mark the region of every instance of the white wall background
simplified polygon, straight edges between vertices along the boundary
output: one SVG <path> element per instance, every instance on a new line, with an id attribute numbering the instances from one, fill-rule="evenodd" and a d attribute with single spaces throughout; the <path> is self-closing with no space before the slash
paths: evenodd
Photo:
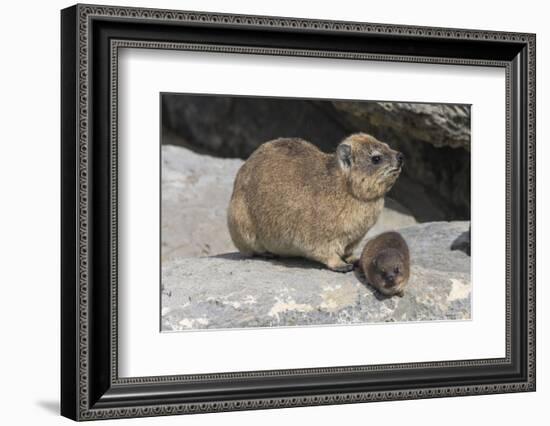
<path id="1" fill-rule="evenodd" d="M 2 424 L 68 424 L 68 420 L 58 416 L 59 384 L 59 83 L 59 10 L 73 3 L 65 1 L 53 0 L 46 2 L 30 1 L 10 2 L 2 6 L 0 85 L 1 122 L 0 129 L 0 283 L 2 294 L 0 298 L 0 387 Z M 406 1 L 360 2 L 352 0 L 333 2 L 282 0 L 263 2 L 251 0 L 208 0 L 114 1 L 103 0 L 104 4 L 242 13 L 496 30 L 537 32 L 538 181 L 538 333 L 538 389 L 536 393 L 334 406 L 149 419 L 119 420 L 120 424 L 169 424 L 210 425 L 215 424 L 270 425 L 310 423 L 319 425 L 355 422 L 374 424 L 468 425 L 489 420 L 492 424 L 511 425 L 526 423 L 544 424 L 550 397 L 550 317 L 548 306 L 550 293 L 546 287 L 550 274 L 545 267 L 550 254 L 550 225 L 543 220 L 550 217 L 550 200 L 546 188 L 550 183 L 550 169 L 544 163 L 550 156 L 548 117 L 550 113 L 548 82 L 550 71 L 550 34 L 543 2 L 534 0 L 485 2 L 464 0 L 444 4 L 440 1 Z"/>

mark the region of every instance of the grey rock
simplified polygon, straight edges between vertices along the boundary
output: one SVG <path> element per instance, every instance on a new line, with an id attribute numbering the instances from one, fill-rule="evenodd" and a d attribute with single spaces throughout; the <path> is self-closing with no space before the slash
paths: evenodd
<path id="1" fill-rule="evenodd" d="M 370 237 L 386 231 L 395 230 L 417 224 L 418 223 L 410 211 L 391 198 L 387 197 L 386 196 L 384 208 L 377 221 L 373 227 L 367 232 L 366 236 Z"/>
<path id="2" fill-rule="evenodd" d="M 226 212 L 232 190 L 234 178 L 243 160 L 233 159 L 220 159 L 198 154 L 184 148 L 164 145 L 162 149 L 161 204 L 161 226 L 162 260 L 176 257 L 193 256 L 205 256 L 234 250 L 227 228 Z"/>
<path id="3" fill-rule="evenodd" d="M 404 297 L 384 298 L 367 284 L 359 272 L 343 274 L 330 271 L 315 263 L 300 259 L 277 259 L 243 258 L 237 252 L 211 257 L 174 259 L 162 263 L 162 331 L 232 328 L 296 326 L 439 320 L 466 320 L 471 318 L 471 301 L 470 258 L 462 251 L 452 251 L 450 247 L 457 236 L 468 230 L 469 222 L 433 222 L 404 228 L 400 231 L 409 244 L 411 255 L 411 277 Z"/>
<path id="4" fill-rule="evenodd" d="M 334 101 L 333 104 L 338 111 L 343 111 L 350 121 L 355 121 L 359 127 L 380 127 L 391 128 L 414 140 L 428 143 L 438 147 L 448 146 L 454 148 L 464 148 L 469 151 L 470 147 L 470 107 L 466 105 L 444 104 L 405 103 L 395 102 L 367 102 L 361 103 L 345 101 Z"/>
<path id="5" fill-rule="evenodd" d="M 199 154 L 179 146 L 162 145 L 162 165 L 161 194 L 162 198 L 161 219 L 162 260 L 194 256 L 207 256 L 236 250 L 232 242 L 227 228 L 226 213 L 232 191 L 234 178 L 243 161 L 238 159 L 222 159 Z M 377 223 L 370 232 L 375 233 L 411 225 L 417 223 L 410 212 L 393 200 L 387 198 L 386 205 Z"/>
<path id="6" fill-rule="evenodd" d="M 468 255 L 470 255 L 471 251 L 471 229 L 470 229 L 466 232 L 465 232 L 456 238 L 453 242 L 451 246 L 452 251 L 453 250 L 460 250 L 467 254 Z"/>

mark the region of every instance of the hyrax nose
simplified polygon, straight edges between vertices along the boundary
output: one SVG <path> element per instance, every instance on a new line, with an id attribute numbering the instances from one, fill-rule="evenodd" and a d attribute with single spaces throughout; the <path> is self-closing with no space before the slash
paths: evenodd
<path id="1" fill-rule="evenodd" d="M 388 274 L 386 277 L 386 281 L 387 280 L 389 286 L 393 286 L 395 283 L 395 277 L 392 275 Z"/>
<path id="2" fill-rule="evenodd" d="M 397 152 L 396 157 L 397 162 L 399 166 L 402 166 L 404 163 L 404 156 L 401 152 Z"/>

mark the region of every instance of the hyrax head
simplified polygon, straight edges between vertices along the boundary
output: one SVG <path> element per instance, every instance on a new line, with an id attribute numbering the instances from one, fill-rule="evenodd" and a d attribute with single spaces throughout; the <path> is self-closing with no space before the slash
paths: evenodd
<path id="1" fill-rule="evenodd" d="M 390 248 L 380 251 L 372 261 L 372 265 L 369 274 L 370 284 L 379 290 L 383 294 L 390 297 L 394 295 L 403 296 L 404 292 L 404 288 L 407 282 L 407 276 L 405 272 L 407 267 L 405 260 L 399 250 Z"/>
<path id="2" fill-rule="evenodd" d="M 363 201 L 370 201 L 384 196 L 391 188 L 397 179 L 404 164 L 404 157 L 402 153 L 391 149 L 388 145 L 365 133 L 359 133 L 350 136 L 339 144 L 336 151 L 336 155 L 340 167 L 347 179 L 348 188 L 353 196 Z"/>

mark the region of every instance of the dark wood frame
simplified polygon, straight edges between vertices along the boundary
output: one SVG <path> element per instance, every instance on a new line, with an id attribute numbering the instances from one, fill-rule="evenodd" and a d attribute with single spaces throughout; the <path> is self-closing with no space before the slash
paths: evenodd
<path id="1" fill-rule="evenodd" d="M 61 11 L 62 43 L 62 142 L 61 146 L 62 178 L 61 389 L 61 414 L 79 420 L 298 406 L 525 391 L 535 391 L 535 35 L 527 34 L 253 16 L 79 5 Z M 318 369 L 264 371 L 186 376 L 119 378 L 117 363 L 117 166 L 116 133 L 117 105 L 117 51 L 122 47 L 192 50 L 373 60 L 492 66 L 506 68 L 507 149 L 506 276 L 506 358 L 368 366 L 329 367 Z"/>

